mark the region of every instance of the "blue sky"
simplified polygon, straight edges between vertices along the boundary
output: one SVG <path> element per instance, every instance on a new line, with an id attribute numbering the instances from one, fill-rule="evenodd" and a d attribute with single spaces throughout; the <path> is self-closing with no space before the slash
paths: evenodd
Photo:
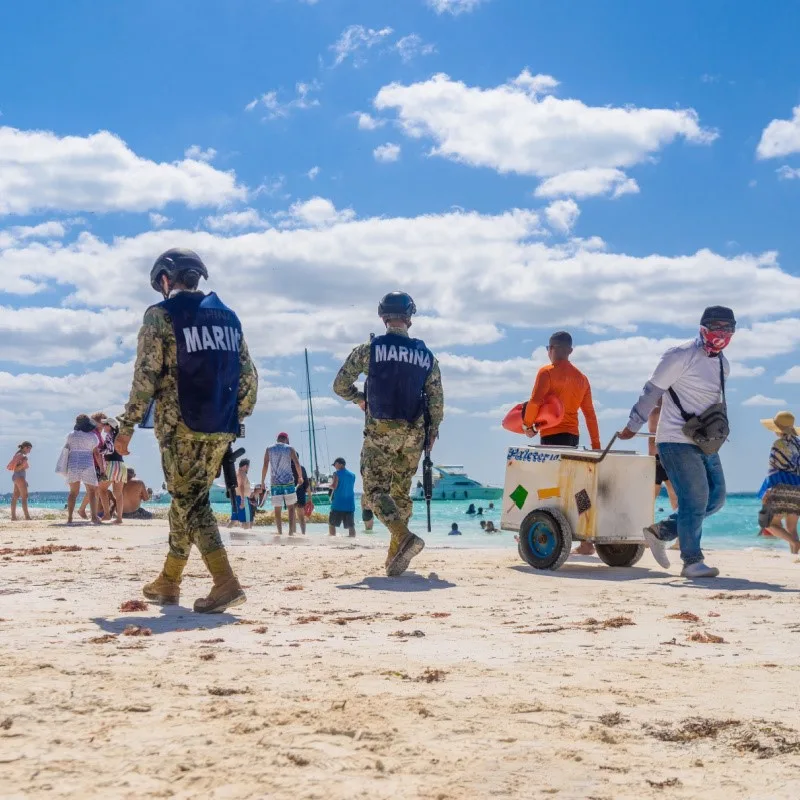
<path id="1" fill-rule="evenodd" d="M 414 330 L 440 355 L 449 410 L 436 458 L 465 464 L 474 477 L 501 482 L 505 448 L 516 439 L 497 429 L 505 407 L 527 396 L 549 331 L 568 326 L 578 343 L 575 359 L 593 381 L 604 440 L 619 426 L 663 349 L 693 335 L 704 305 L 732 304 L 742 326 L 730 350 L 733 435 L 723 455 L 732 490 L 754 490 L 762 480 L 770 437 L 757 420 L 798 404 L 800 328 L 800 250 L 796 233 L 800 175 L 800 61 L 794 44 L 800 11 L 777 1 L 737 15 L 724 3 L 538 2 L 534 0 L 405 0 L 396 3 L 353 0 L 104 3 L 8 3 L 0 14 L 0 386 L 0 442 L 9 452 L 21 437 L 35 441 L 31 488 L 61 488 L 52 468 L 73 415 L 102 406 L 117 412 L 127 393 L 137 326 L 153 295 L 145 280 L 153 258 L 170 246 L 191 246 L 207 258 L 214 287 L 241 315 L 262 375 L 261 402 L 249 427 L 248 448 L 257 458 L 279 429 L 302 437 L 301 348 L 309 347 L 331 454 L 357 461 L 361 438 L 357 412 L 333 398 L 329 386 L 343 356 L 380 324 L 373 314 L 381 293 L 400 287 L 413 293 L 422 312 Z M 152 435 L 140 434 L 132 460 L 151 484 L 161 484 Z"/>

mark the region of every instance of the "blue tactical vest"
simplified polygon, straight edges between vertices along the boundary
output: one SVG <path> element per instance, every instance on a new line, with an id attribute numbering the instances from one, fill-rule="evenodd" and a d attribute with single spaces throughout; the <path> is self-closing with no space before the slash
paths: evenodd
<path id="1" fill-rule="evenodd" d="M 366 397 L 369 414 L 373 419 L 404 420 L 410 423 L 414 422 L 422 415 L 424 406 L 424 387 L 433 365 L 433 356 L 423 341 L 396 334 L 389 333 L 372 339 L 370 346 L 370 361 L 366 387 Z"/>
<path id="2" fill-rule="evenodd" d="M 205 295 L 199 292 L 181 292 L 157 305 L 166 310 L 172 322 L 177 343 L 177 379 L 180 408 L 184 423 L 190 430 L 201 433 L 218 433 L 239 434 L 238 395 L 240 376 L 240 345 L 242 337 L 242 326 L 236 314 L 224 305 L 215 293 Z"/>

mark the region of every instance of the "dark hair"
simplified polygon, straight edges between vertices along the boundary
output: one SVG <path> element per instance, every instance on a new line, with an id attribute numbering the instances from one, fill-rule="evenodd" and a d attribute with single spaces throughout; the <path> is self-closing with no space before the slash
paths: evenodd
<path id="1" fill-rule="evenodd" d="M 250 467 L 250 460 L 245 458 L 240 460 L 239 465 L 240 468 L 246 466 Z"/>
<path id="2" fill-rule="evenodd" d="M 563 347 L 571 348 L 573 346 L 573 342 L 571 334 L 565 331 L 557 331 L 550 336 L 549 343 L 550 346 Z"/>
<path id="3" fill-rule="evenodd" d="M 79 414 L 76 418 L 74 429 L 76 431 L 87 432 L 91 432 L 95 430 L 97 426 L 86 414 Z"/>
<path id="4" fill-rule="evenodd" d="M 129 467 L 127 471 L 128 479 L 134 478 L 136 474 L 134 469 Z"/>
<path id="5" fill-rule="evenodd" d="M 200 273 L 192 269 L 184 270 L 176 274 L 175 283 L 179 284 L 189 290 L 195 290 L 198 288 L 201 277 Z"/>
<path id="6" fill-rule="evenodd" d="M 451 529 L 454 530 L 458 529 L 458 524 L 454 522 L 451 525 Z"/>

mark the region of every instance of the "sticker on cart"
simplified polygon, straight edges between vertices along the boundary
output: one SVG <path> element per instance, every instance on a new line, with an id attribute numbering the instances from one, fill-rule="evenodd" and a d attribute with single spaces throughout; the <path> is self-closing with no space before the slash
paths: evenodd
<path id="1" fill-rule="evenodd" d="M 515 448 L 513 447 L 508 449 L 507 461 L 513 461 L 535 463 L 542 463 L 556 461 L 560 461 L 561 457 L 559 453 L 545 453 L 525 448 Z"/>
<path id="2" fill-rule="evenodd" d="M 561 496 L 561 492 L 559 487 L 552 487 L 550 488 L 545 488 L 537 490 L 537 493 L 539 500 L 543 500 L 555 498 L 559 498 Z"/>
<path id="3" fill-rule="evenodd" d="M 529 494 L 528 490 L 521 485 L 518 485 L 514 491 L 509 496 L 509 497 L 517 508 L 521 510 L 522 509 Z"/>
<path id="4" fill-rule="evenodd" d="M 575 500 L 579 516 L 580 515 L 588 511 L 589 511 L 592 506 L 588 492 L 584 489 L 575 494 Z"/>

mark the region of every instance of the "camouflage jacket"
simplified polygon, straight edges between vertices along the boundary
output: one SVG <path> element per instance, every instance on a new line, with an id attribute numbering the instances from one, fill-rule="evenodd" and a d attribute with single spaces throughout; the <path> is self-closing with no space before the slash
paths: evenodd
<path id="1" fill-rule="evenodd" d="M 365 400 L 365 395 L 356 388 L 355 382 L 361 374 L 368 375 L 370 359 L 370 342 L 357 346 L 348 357 L 339 371 L 333 383 L 333 391 L 345 400 L 357 403 Z M 432 369 L 426 381 L 425 386 L 431 422 L 431 434 L 433 438 L 438 437 L 438 431 L 444 416 L 444 398 L 439 363 L 434 359 Z M 365 424 L 365 432 L 377 431 L 389 433 L 393 430 L 408 431 L 409 425 L 405 420 L 375 420 L 371 418 L 367 409 Z M 389 326 L 386 332 L 398 335 L 409 336 L 405 329 Z M 421 428 L 425 425 L 422 417 L 412 425 Z"/>
<path id="2" fill-rule="evenodd" d="M 124 412 L 119 418 L 121 435 L 132 435 L 135 426 L 144 420 L 151 400 L 155 398 L 155 437 L 162 443 L 176 435 L 197 440 L 229 440 L 235 438 L 228 434 L 210 434 L 191 431 L 183 422 L 179 403 L 177 381 L 177 344 L 171 319 L 165 309 L 154 305 L 147 310 L 138 337 L 137 354 L 130 396 Z M 246 343 L 242 339 L 240 347 L 240 361 L 241 371 L 238 395 L 238 411 L 240 421 L 252 414 L 257 400 L 258 378 L 256 368 L 251 359 Z"/>

